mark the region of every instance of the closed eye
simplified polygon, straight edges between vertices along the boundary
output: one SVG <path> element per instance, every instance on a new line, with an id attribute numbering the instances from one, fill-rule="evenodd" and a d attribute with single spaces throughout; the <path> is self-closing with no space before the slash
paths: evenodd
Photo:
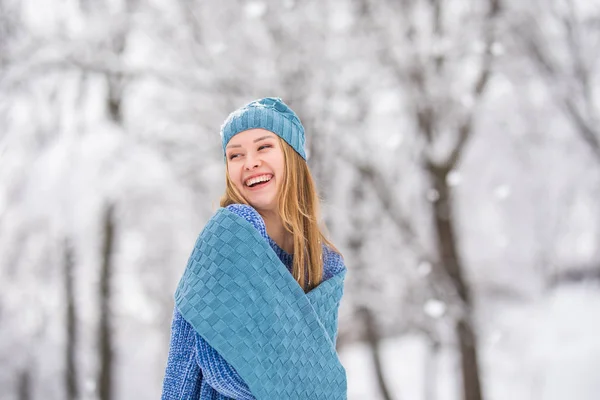
<path id="1" fill-rule="evenodd" d="M 274 147 L 270 144 L 264 144 L 266 145 L 261 145 L 258 149 L 259 151 L 265 148 L 270 148 Z"/>

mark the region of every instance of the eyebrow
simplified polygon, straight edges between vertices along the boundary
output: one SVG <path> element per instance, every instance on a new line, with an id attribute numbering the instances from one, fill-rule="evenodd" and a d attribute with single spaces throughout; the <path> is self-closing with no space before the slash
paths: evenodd
<path id="1" fill-rule="evenodd" d="M 255 143 L 265 139 L 274 138 L 274 136 L 272 135 L 267 135 L 256 139 L 253 142 Z M 230 145 L 229 145 L 225 148 L 238 148 L 243 146 L 239 145 L 232 144 Z"/>

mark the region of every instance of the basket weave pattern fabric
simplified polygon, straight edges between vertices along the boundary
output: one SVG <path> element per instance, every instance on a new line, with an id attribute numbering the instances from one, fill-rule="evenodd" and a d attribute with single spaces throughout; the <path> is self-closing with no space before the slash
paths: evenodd
<path id="1" fill-rule="evenodd" d="M 342 294 L 345 271 L 324 282 L 306 295 L 259 232 L 247 221 L 226 209 L 220 208 L 199 236 L 175 295 L 176 306 L 195 330 L 231 364 L 244 380 L 257 399 L 346 399 L 346 375 L 334 349 L 337 325 L 337 311 Z"/>

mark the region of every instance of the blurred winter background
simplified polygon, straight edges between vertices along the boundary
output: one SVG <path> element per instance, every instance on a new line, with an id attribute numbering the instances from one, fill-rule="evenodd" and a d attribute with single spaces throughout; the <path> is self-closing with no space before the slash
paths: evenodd
<path id="1" fill-rule="evenodd" d="M 299 114 L 306 128 L 311 166 L 324 201 L 323 214 L 333 240 L 343 252 L 349 271 L 340 319 L 339 354 L 348 372 L 349 400 L 531 400 L 592 400 L 600 397 L 600 4 L 598 0 L 327 0 L 242 1 L 157 0 L 0 0 L 0 396 L 1 400 L 60 399 L 159 399 L 169 340 L 173 293 L 198 233 L 216 207 L 225 182 L 218 128 L 229 112 L 255 98 L 279 95 Z"/>

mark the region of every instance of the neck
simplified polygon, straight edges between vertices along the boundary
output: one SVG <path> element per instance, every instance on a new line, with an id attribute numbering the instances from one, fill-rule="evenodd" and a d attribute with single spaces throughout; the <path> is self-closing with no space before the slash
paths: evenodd
<path id="1" fill-rule="evenodd" d="M 280 248 L 289 254 L 293 254 L 293 235 L 285 229 L 278 213 L 274 211 L 259 211 L 265 223 L 268 236 L 272 238 Z"/>

